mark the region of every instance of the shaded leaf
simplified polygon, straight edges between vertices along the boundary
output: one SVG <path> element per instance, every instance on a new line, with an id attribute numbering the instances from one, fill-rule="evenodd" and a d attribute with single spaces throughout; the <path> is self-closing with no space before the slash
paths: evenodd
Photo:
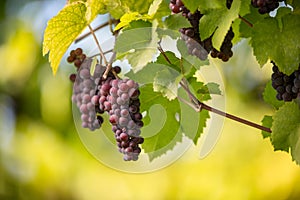
<path id="1" fill-rule="evenodd" d="M 284 103 L 283 101 L 279 101 L 276 97 L 277 92 L 276 91 L 272 86 L 272 84 L 270 80 L 267 84 L 263 93 L 263 97 L 264 101 L 272 106 L 276 109 L 277 109 L 283 105 Z"/>
<path id="2" fill-rule="evenodd" d="M 289 75 L 298 68 L 300 61 L 300 15 L 292 13 L 288 13 L 290 14 L 281 15 L 274 17 L 276 18 L 269 17 L 265 19 L 254 24 L 250 43 L 253 48 L 255 57 L 262 67 L 269 59 L 274 61 L 280 70 L 284 73 Z M 286 8 L 279 8 L 278 12 L 282 9 L 286 10 Z M 280 26 L 284 27 L 282 30 Z"/>
<path id="3" fill-rule="evenodd" d="M 265 115 L 262 121 L 260 122 L 262 122 L 262 126 L 266 127 L 271 128 L 272 126 L 273 121 L 272 116 Z M 263 138 L 267 138 L 271 136 L 271 133 L 264 131 L 262 131 L 262 134 Z"/>
<path id="4" fill-rule="evenodd" d="M 273 119 L 273 124 L 272 128 L 271 141 L 273 145 L 275 150 L 280 150 L 288 152 L 291 152 L 292 158 L 298 164 L 300 164 L 300 110 L 298 105 L 294 102 L 289 102 L 280 107 L 278 111 L 274 114 Z"/>

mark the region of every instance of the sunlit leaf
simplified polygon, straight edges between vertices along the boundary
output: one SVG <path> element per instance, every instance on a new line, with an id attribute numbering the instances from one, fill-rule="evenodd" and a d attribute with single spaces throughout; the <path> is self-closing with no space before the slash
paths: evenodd
<path id="1" fill-rule="evenodd" d="M 64 54 L 69 46 L 82 31 L 86 27 L 87 23 L 85 16 L 86 8 L 85 4 L 78 2 L 80 3 L 76 3 L 70 4 L 63 8 L 56 16 L 49 20 L 47 27 L 44 34 L 43 49 L 43 55 L 46 55 L 50 50 L 49 57 L 49 61 L 50 61 L 53 73 L 56 74 L 58 68 L 61 60 Z"/>
<path id="2" fill-rule="evenodd" d="M 225 37 L 225 36 L 230 28 L 233 21 L 238 18 L 238 16 L 241 6 L 241 0 L 235 0 L 232 4 L 230 9 L 227 9 L 224 5 L 221 9 L 212 10 L 203 16 L 200 20 L 199 30 L 201 39 L 203 40 L 210 37 L 213 33 L 212 42 L 213 45 L 218 51 L 221 46 Z"/>

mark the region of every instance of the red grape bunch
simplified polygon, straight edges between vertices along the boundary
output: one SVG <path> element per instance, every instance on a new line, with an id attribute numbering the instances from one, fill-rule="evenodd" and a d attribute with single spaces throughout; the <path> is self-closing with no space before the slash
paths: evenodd
<path id="1" fill-rule="evenodd" d="M 113 131 L 115 132 L 115 136 L 117 143 L 120 152 L 124 154 L 124 160 L 137 160 L 139 154 L 142 150 L 137 146 L 142 143 L 143 143 L 144 139 L 140 135 L 141 131 L 140 130 L 143 125 L 142 119 L 142 115 L 139 109 L 140 105 L 139 96 L 140 93 L 138 88 L 138 84 L 133 81 L 134 80 L 127 79 L 123 80 L 111 80 L 111 87 L 109 91 L 110 95 L 108 99 L 111 106 L 111 110 L 109 111 L 110 117 L 110 121 L 113 126 Z"/>
<path id="2" fill-rule="evenodd" d="M 101 115 L 106 112 L 109 114 L 109 120 L 112 125 L 112 131 L 114 132 L 117 145 L 120 152 L 124 154 L 124 161 L 137 160 L 142 148 L 138 146 L 143 143 L 145 139 L 140 136 L 143 125 L 142 119 L 143 117 L 140 111 L 140 102 L 139 97 L 140 93 L 138 84 L 132 80 L 128 79 L 121 80 L 110 71 L 105 79 L 102 77 L 107 67 L 97 64 L 93 75 L 91 75 L 90 70 L 92 59 L 84 59 L 80 62 L 80 67 L 77 67 L 77 74 L 71 74 L 72 80 L 74 82 L 72 100 L 77 106 L 81 114 L 82 127 L 87 128 L 93 131 L 100 128 L 104 121 Z M 74 56 L 76 51 L 71 51 L 68 61 L 74 62 L 81 54 Z M 118 65 L 111 69 L 117 74 L 120 73 L 121 69 Z"/>
<path id="3" fill-rule="evenodd" d="M 97 111 L 95 106 L 93 102 L 93 98 L 95 95 L 99 79 L 97 77 L 101 76 L 105 68 L 100 66 L 96 67 L 94 74 L 95 75 L 91 75 L 90 72 L 91 59 L 85 59 L 82 63 L 80 68 L 78 68 L 76 77 L 76 81 L 74 83 L 73 88 L 72 101 L 76 104 L 80 111 L 82 123 L 82 127 L 87 128 L 93 131 L 100 128 L 100 127 L 103 122 L 103 118 L 95 112 Z"/>

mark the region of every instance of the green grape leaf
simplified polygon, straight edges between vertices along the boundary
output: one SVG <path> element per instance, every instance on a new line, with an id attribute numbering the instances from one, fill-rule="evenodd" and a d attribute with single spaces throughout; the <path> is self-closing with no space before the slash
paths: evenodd
<path id="1" fill-rule="evenodd" d="M 213 33 L 212 42 L 213 46 L 218 50 L 220 50 L 220 48 L 227 33 L 233 21 L 238 18 L 240 9 L 241 7 L 241 0 L 235 0 L 232 4 L 230 9 L 227 9 L 225 5 L 222 8 L 218 9 L 212 10 L 203 16 L 200 20 L 199 30 L 201 39 L 203 40 L 210 37 Z"/>
<path id="2" fill-rule="evenodd" d="M 71 4 L 75 2 L 86 2 L 88 0 L 67 0 L 67 4 Z"/>
<path id="3" fill-rule="evenodd" d="M 160 7 L 161 4 L 163 0 L 154 0 L 150 6 L 148 10 L 148 15 L 150 16 L 154 16 L 157 12 Z"/>
<path id="4" fill-rule="evenodd" d="M 152 21 L 157 18 L 157 19 L 161 21 L 162 14 L 157 14 L 157 11 L 161 11 L 159 10 L 162 9 L 162 0 L 154 0 L 150 6 L 147 14 L 140 14 L 140 11 L 136 12 L 138 11 L 131 12 L 129 11 L 125 13 L 121 16 L 120 21 L 115 28 L 115 30 L 118 30 L 125 27 L 129 26 L 130 23 L 134 21 L 140 20 L 147 21 Z"/>
<path id="5" fill-rule="evenodd" d="M 146 84 L 150 83 L 153 84 L 153 91 L 156 92 L 160 92 L 162 96 L 168 98 L 169 100 L 173 100 L 177 97 L 178 85 L 183 76 L 177 71 L 167 65 L 158 63 L 149 63 L 141 70 L 137 72 L 132 71 L 132 70 L 127 73 L 126 76 L 135 81 L 140 83 L 141 84 Z"/>
<path id="6" fill-rule="evenodd" d="M 210 83 L 212 82 L 205 84 L 202 82 L 197 80 L 194 75 L 194 77 L 189 78 L 188 81 L 191 86 L 195 92 L 194 94 L 201 102 L 206 101 L 211 99 L 211 94 L 214 94 L 221 95 L 221 91 L 218 84 L 216 83 Z"/>
<path id="7" fill-rule="evenodd" d="M 147 131 L 144 131 L 149 123 L 150 122 L 149 115 L 145 115 L 144 121 L 146 121 L 145 126 L 142 130 L 142 135 L 145 139 L 144 144 L 143 142 L 142 147 L 149 157 L 150 161 L 164 154 L 169 150 L 173 149 L 177 142 L 180 142 L 182 138 L 182 134 L 180 131 L 180 126 L 178 122 L 175 117 L 176 113 L 181 113 L 178 101 L 174 100 L 170 101 L 163 97 L 161 93 L 154 92 L 152 84 L 148 84 L 140 88 L 141 93 L 140 95 L 140 99 L 142 103 L 141 106 L 141 111 L 149 111 L 152 106 L 154 102 L 159 105 L 163 108 L 166 116 L 165 117 L 166 120 L 160 128 L 154 135 L 152 131 L 149 133 L 153 135 L 147 135 Z M 156 112 L 152 114 L 157 114 L 152 118 L 157 118 L 162 119 L 162 113 Z"/>
<path id="8" fill-rule="evenodd" d="M 202 112 L 196 112 L 195 110 L 185 103 L 180 101 L 180 106 L 182 113 L 181 111 L 180 123 L 182 132 L 190 139 L 194 142 L 195 146 L 196 145 L 198 140 L 203 132 L 203 131 L 206 126 L 206 120 L 210 118 L 209 113 L 209 111 L 205 110 L 200 111 Z M 183 88 L 179 88 L 178 94 L 181 98 L 187 100 L 185 101 L 190 101 L 190 100 L 186 92 Z"/>
<path id="9" fill-rule="evenodd" d="M 264 20 L 264 19 L 266 16 L 259 14 L 258 10 L 252 6 L 250 6 L 250 13 L 242 17 L 253 25 L 262 20 Z M 248 38 L 252 36 L 253 28 L 246 23 L 245 22 L 241 22 L 239 27 L 240 37 Z"/>
<path id="10" fill-rule="evenodd" d="M 173 68 L 179 72 L 180 72 L 180 62 L 181 62 L 179 58 L 176 57 L 175 53 L 174 53 L 170 51 L 165 51 L 163 56 L 162 52 L 157 58 L 158 59 L 154 62 L 157 63 L 167 65 Z M 168 61 L 169 59 L 170 63 Z M 167 56 L 167 60 L 166 58 Z"/>
<path id="11" fill-rule="evenodd" d="M 102 1 L 96 0 L 87 0 L 86 5 L 87 9 L 86 14 L 86 18 L 88 22 L 88 23 L 92 22 L 93 18 L 94 20 L 95 18 L 98 14 L 103 14 L 107 12 L 105 5 Z"/>
<path id="12" fill-rule="evenodd" d="M 159 5 L 158 9 L 157 9 L 155 14 L 153 15 L 155 16 L 151 15 L 151 16 L 153 19 L 157 19 L 159 23 L 161 23 L 163 19 L 163 17 L 170 15 L 169 1 L 167 0 L 162 0 L 160 4 Z M 150 12 L 150 8 L 151 8 L 150 6 L 148 13 L 149 14 Z M 154 2 L 153 3 L 154 5 Z"/>
<path id="13" fill-rule="evenodd" d="M 123 28 L 123 31 L 126 31 L 132 29 L 136 29 L 145 27 L 149 27 L 149 29 L 152 25 L 152 23 L 148 21 L 140 20 L 136 20 L 138 21 L 134 21 L 130 22 L 128 26 Z"/>
<path id="14" fill-rule="evenodd" d="M 186 8 L 187 8 L 193 13 L 199 8 L 201 12 L 203 12 L 207 10 L 214 9 L 223 8 L 221 7 L 225 6 L 224 1 L 220 0 L 209 0 L 211 1 L 203 0 L 194 1 L 188 0 L 182 0 Z"/>
<path id="15" fill-rule="evenodd" d="M 200 4 L 200 3 L 201 2 L 197 1 L 183 0 L 182 1 L 186 8 L 190 10 L 190 12 L 194 13 L 198 8 Z"/>
<path id="16" fill-rule="evenodd" d="M 156 63 L 163 64 L 171 68 L 172 68 L 185 76 L 187 76 L 191 73 L 193 65 L 182 58 L 181 59 L 177 58 L 175 54 L 174 53 L 170 51 L 166 51 L 164 54 L 166 55 L 164 56 L 162 53 L 160 54 L 155 62 Z M 166 60 L 165 56 L 166 56 L 171 63 L 171 64 Z"/>
<path id="17" fill-rule="evenodd" d="M 285 103 L 282 101 L 277 100 L 276 96 L 277 92 L 276 91 L 272 86 L 272 83 L 273 82 L 269 81 L 266 86 L 263 93 L 263 97 L 264 101 L 272 106 L 276 109 L 277 109 L 283 105 Z"/>
<path id="18" fill-rule="evenodd" d="M 129 12 L 131 13 L 126 13 L 120 18 L 120 22 L 117 25 L 114 30 L 115 30 L 115 31 L 128 26 L 132 21 L 142 20 L 143 18 L 144 17 L 137 12 Z"/>
<path id="19" fill-rule="evenodd" d="M 272 126 L 273 121 L 272 116 L 265 115 L 262 121 L 260 122 L 262 122 L 262 126 L 269 128 L 273 127 Z M 271 133 L 264 131 L 260 132 L 262 133 L 263 138 L 267 138 L 271 136 Z"/>
<path id="20" fill-rule="evenodd" d="M 155 78 L 154 76 L 153 88 L 155 92 L 161 92 L 163 96 L 170 100 L 174 100 L 177 96 L 178 87 L 179 83 L 183 77 L 183 75 L 182 75 L 176 71 L 170 68 L 166 67 L 166 68 L 162 70 L 157 72 Z"/>
<path id="21" fill-rule="evenodd" d="M 127 77 L 141 84 L 146 84 L 150 83 L 152 84 L 156 75 L 156 72 L 163 70 L 166 68 L 166 65 L 162 64 L 154 63 L 149 63 L 143 68 L 144 69 L 137 72 L 132 71 L 134 70 L 130 70 L 127 74 L 126 72 L 126 77 Z"/>
<path id="22" fill-rule="evenodd" d="M 144 68 L 148 63 L 152 61 L 153 57 L 154 54 L 157 53 L 157 49 L 155 48 L 149 48 L 151 47 L 143 49 L 138 49 L 136 50 L 132 53 L 127 54 L 125 57 L 128 61 L 132 67 L 134 71 L 135 72 L 136 72 Z"/>
<path id="23" fill-rule="evenodd" d="M 158 28 L 157 31 L 159 38 L 163 38 L 165 36 L 169 37 L 175 40 L 179 38 L 180 36 L 180 32 L 178 30 L 174 30 L 163 28 Z M 165 24 L 160 25 L 163 26 L 165 26 Z"/>
<path id="24" fill-rule="evenodd" d="M 297 11 L 300 7 L 300 2 L 297 0 L 286 0 L 286 3 L 292 6 L 295 11 Z"/>
<path id="25" fill-rule="evenodd" d="M 152 27 L 144 27 L 146 28 L 132 29 L 122 32 L 118 37 L 114 49 L 118 53 L 117 58 L 127 59 L 133 69 L 134 73 L 140 70 L 150 62 L 153 60 L 154 56 L 157 52 L 157 44 L 159 40 L 157 35 L 156 28 Z M 153 26 L 155 26 L 155 22 L 154 24 Z"/>
<path id="26" fill-rule="evenodd" d="M 219 84 L 211 82 L 207 83 L 205 86 L 207 87 L 208 91 L 210 94 L 214 94 L 221 95 L 221 91 L 219 87 Z"/>
<path id="27" fill-rule="evenodd" d="M 186 28 L 191 26 L 191 25 L 187 18 L 183 17 L 181 13 L 179 13 L 177 14 L 170 15 L 165 19 L 164 24 L 164 28 L 173 30 L 177 30 L 177 31 L 181 28 Z"/>
<path id="28" fill-rule="evenodd" d="M 206 123 L 209 118 L 210 118 L 209 111 L 205 110 L 201 110 L 199 114 L 199 122 L 198 126 L 197 133 L 193 139 L 194 144 L 197 145 L 198 140 L 203 132 L 204 128 L 206 127 Z"/>
<path id="29" fill-rule="evenodd" d="M 300 14 L 290 13 L 286 14 L 286 8 L 279 8 L 278 13 L 282 12 L 286 15 L 280 14 L 274 18 L 272 17 L 268 17 L 263 20 L 258 22 L 253 26 L 252 35 L 250 43 L 253 48 L 255 57 L 262 67 L 269 59 L 274 61 L 280 70 L 284 73 L 289 75 L 298 68 L 300 61 Z"/>
<path id="30" fill-rule="evenodd" d="M 46 55 L 50 50 L 49 59 L 52 68 L 53 74 L 56 74 L 58 68 L 61 60 L 63 56 L 67 49 L 70 45 L 82 31 L 86 26 L 88 22 L 85 17 L 86 12 L 86 8 L 85 4 L 81 3 L 71 3 L 73 4 L 66 5 L 56 16 L 49 20 L 44 34 L 43 49 L 43 55 Z"/>
<path id="31" fill-rule="evenodd" d="M 154 0 L 145 0 L 141 1 L 131 0 L 101 0 L 105 6 L 107 11 L 111 14 L 113 18 L 118 19 L 120 19 L 124 14 L 132 12 L 137 12 L 141 14 L 147 14 L 150 6 L 153 1 Z"/>
<path id="32" fill-rule="evenodd" d="M 288 152 L 291 151 L 292 159 L 296 161 L 297 164 L 300 164 L 300 109 L 298 105 L 294 102 L 285 103 L 282 107 L 281 106 L 278 110 L 273 116 L 273 121 L 271 139 L 272 144 L 275 150 L 280 150 Z"/>
<path id="33" fill-rule="evenodd" d="M 141 49 L 151 47 L 157 48 L 157 44 L 154 44 L 157 40 L 155 33 L 152 28 L 153 27 L 143 27 L 145 28 L 140 28 L 127 30 L 121 33 L 117 38 L 116 43 L 114 49 L 117 53 L 123 53 L 136 49 Z"/>

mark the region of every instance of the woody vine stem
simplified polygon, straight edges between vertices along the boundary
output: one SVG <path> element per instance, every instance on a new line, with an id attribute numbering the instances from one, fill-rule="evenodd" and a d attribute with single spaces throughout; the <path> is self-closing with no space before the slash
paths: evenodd
<path id="1" fill-rule="evenodd" d="M 195 110 L 200 113 L 202 109 L 204 109 L 222 116 L 226 117 L 230 119 L 249 126 L 271 133 L 272 132 L 270 128 L 266 127 L 260 125 L 244 119 L 228 113 L 222 111 L 214 108 L 210 106 L 205 104 L 196 98 L 194 94 L 191 92 L 186 83 L 186 81 L 182 80 L 180 83 L 180 85 L 187 93 L 190 98 L 191 102 L 191 103 L 179 98 L 178 99 L 190 106 Z M 161 52 L 166 61 L 170 64 L 172 64 L 165 53 L 160 45 L 160 43 L 158 49 Z"/>

